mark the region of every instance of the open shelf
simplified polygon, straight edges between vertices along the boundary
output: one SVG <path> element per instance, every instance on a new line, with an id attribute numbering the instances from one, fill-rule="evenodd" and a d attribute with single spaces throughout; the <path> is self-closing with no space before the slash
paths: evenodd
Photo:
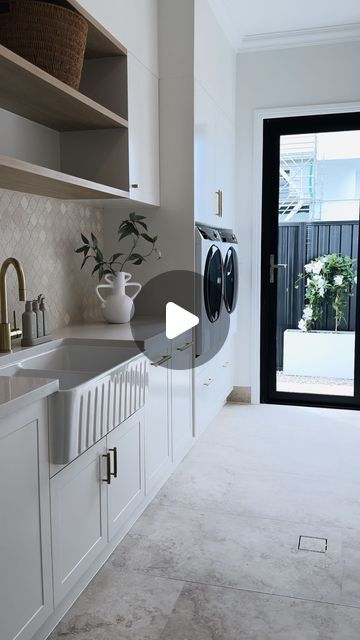
<path id="1" fill-rule="evenodd" d="M 118 189 L 42 167 L 7 156 L 0 155 L 0 188 L 66 200 L 113 199 L 129 198 L 129 192 Z"/>
<path id="2" fill-rule="evenodd" d="M 87 42 L 85 58 L 95 58 L 110 57 L 122 55 L 127 55 L 127 49 L 107 30 L 88 12 L 87 12 L 77 0 L 60 1 L 56 3 L 74 9 L 79 13 L 87 20 L 89 28 Z M 50 2 L 54 0 L 46 0 Z"/>
<path id="3" fill-rule="evenodd" d="M 61 131 L 119 128 L 128 126 L 128 121 L 86 96 L 75 90 L 6 48 L 0 45 L 0 107 L 51 128 Z"/>

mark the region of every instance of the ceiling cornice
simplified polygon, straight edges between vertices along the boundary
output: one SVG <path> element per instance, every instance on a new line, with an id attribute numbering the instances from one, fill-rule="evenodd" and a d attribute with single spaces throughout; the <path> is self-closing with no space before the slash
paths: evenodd
<path id="1" fill-rule="evenodd" d="M 253 35 L 244 37 L 238 49 L 239 53 L 262 51 L 325 44 L 331 44 L 360 41 L 360 23 L 342 25 L 319 28 L 297 30 Z"/>

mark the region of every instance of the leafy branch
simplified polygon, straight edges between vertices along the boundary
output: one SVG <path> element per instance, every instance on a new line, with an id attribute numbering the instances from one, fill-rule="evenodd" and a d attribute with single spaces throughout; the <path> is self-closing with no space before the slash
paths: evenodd
<path id="1" fill-rule="evenodd" d="M 153 254 L 160 260 L 162 254 L 156 245 L 158 237 L 149 235 L 145 216 L 138 215 L 132 212 L 127 219 L 122 222 L 118 229 L 118 242 L 120 243 L 127 238 L 131 241 L 131 247 L 129 251 L 120 253 L 120 252 L 115 253 L 107 259 L 104 257 L 103 253 L 99 247 L 97 237 L 92 233 L 89 240 L 84 234 L 80 234 L 83 244 L 74 251 L 83 255 L 83 260 L 81 266 L 82 270 L 88 260 L 95 261 L 95 265 L 92 270 L 92 274 L 98 273 L 99 282 L 107 274 L 115 276 L 117 272 L 123 271 L 126 264 L 131 263 L 136 266 L 140 265 L 144 262 Z M 142 251 L 139 247 L 140 242 L 145 244 L 146 250 Z"/>

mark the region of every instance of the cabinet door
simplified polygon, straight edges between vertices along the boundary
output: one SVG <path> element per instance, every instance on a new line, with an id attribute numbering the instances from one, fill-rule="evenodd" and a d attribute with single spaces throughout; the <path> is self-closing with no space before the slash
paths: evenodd
<path id="1" fill-rule="evenodd" d="M 121 530 L 134 512 L 137 507 L 143 502 L 145 493 L 144 486 L 144 458 L 143 427 L 143 409 L 128 419 L 107 436 L 107 449 L 110 454 L 112 462 L 112 471 L 117 477 L 111 476 L 111 483 L 108 487 L 108 522 L 109 540 Z"/>
<path id="2" fill-rule="evenodd" d="M 1 640 L 27 640 L 32 637 L 51 613 L 53 606 L 51 567 L 50 510 L 47 422 L 46 402 L 35 404 L 23 411 L 13 414 L 5 420 L 0 421 L 0 612 Z"/>
<path id="3" fill-rule="evenodd" d="M 163 341 L 159 341 L 148 350 L 147 354 L 150 360 L 149 373 L 149 384 L 148 395 L 145 406 L 145 458 L 146 490 L 147 494 L 154 488 L 161 485 L 166 476 L 171 465 L 170 415 L 169 398 L 170 377 L 171 373 L 169 367 L 171 356 L 169 348 Z M 166 358 L 170 358 L 163 364 L 159 364 Z"/>
<path id="4" fill-rule="evenodd" d="M 107 453 L 104 439 L 87 451 L 52 478 L 51 483 L 51 512 L 53 551 L 54 592 L 56 606 L 84 573 L 107 544 L 107 538 L 106 481 L 106 458 L 102 457 Z"/>
<path id="5" fill-rule="evenodd" d="M 172 349 L 171 392 L 172 428 L 172 439 L 173 461 L 177 464 L 187 452 L 191 446 L 193 438 L 193 415 L 192 398 L 193 376 L 193 347 L 192 332 L 188 332 L 177 339 L 173 341 Z"/>
<path id="6" fill-rule="evenodd" d="M 222 195 L 222 219 L 218 218 L 220 226 L 231 228 L 234 226 L 235 212 L 235 126 L 226 116 L 220 108 L 216 106 L 215 137 L 216 158 L 215 165 L 215 175 L 216 191 L 221 189 Z"/>
<path id="7" fill-rule="evenodd" d="M 129 53 L 128 62 L 128 83 L 129 159 L 130 194 L 132 199 L 149 204 L 160 206 L 159 161 L 159 80 L 133 56 Z"/>
<path id="8" fill-rule="evenodd" d="M 215 168 L 216 122 L 216 107 L 213 101 L 200 84 L 196 83 L 195 86 L 195 157 L 195 218 L 197 222 L 212 224 L 214 225 L 218 220 L 216 215 L 217 209 L 216 191 L 219 187 L 216 182 Z"/>

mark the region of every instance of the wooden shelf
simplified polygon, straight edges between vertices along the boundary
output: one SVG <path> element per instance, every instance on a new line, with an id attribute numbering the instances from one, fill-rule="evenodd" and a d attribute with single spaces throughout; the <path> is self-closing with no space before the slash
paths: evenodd
<path id="1" fill-rule="evenodd" d="M 0 155 L 0 188 L 67 200 L 112 199 L 130 198 L 129 192 L 107 186 L 52 170 L 32 164 L 7 156 Z"/>
<path id="2" fill-rule="evenodd" d="M 127 120 L 109 110 L 86 96 L 75 90 L 1 45 L 0 46 L 0 107 L 51 128 L 61 131 L 119 128 L 128 126 Z"/>

